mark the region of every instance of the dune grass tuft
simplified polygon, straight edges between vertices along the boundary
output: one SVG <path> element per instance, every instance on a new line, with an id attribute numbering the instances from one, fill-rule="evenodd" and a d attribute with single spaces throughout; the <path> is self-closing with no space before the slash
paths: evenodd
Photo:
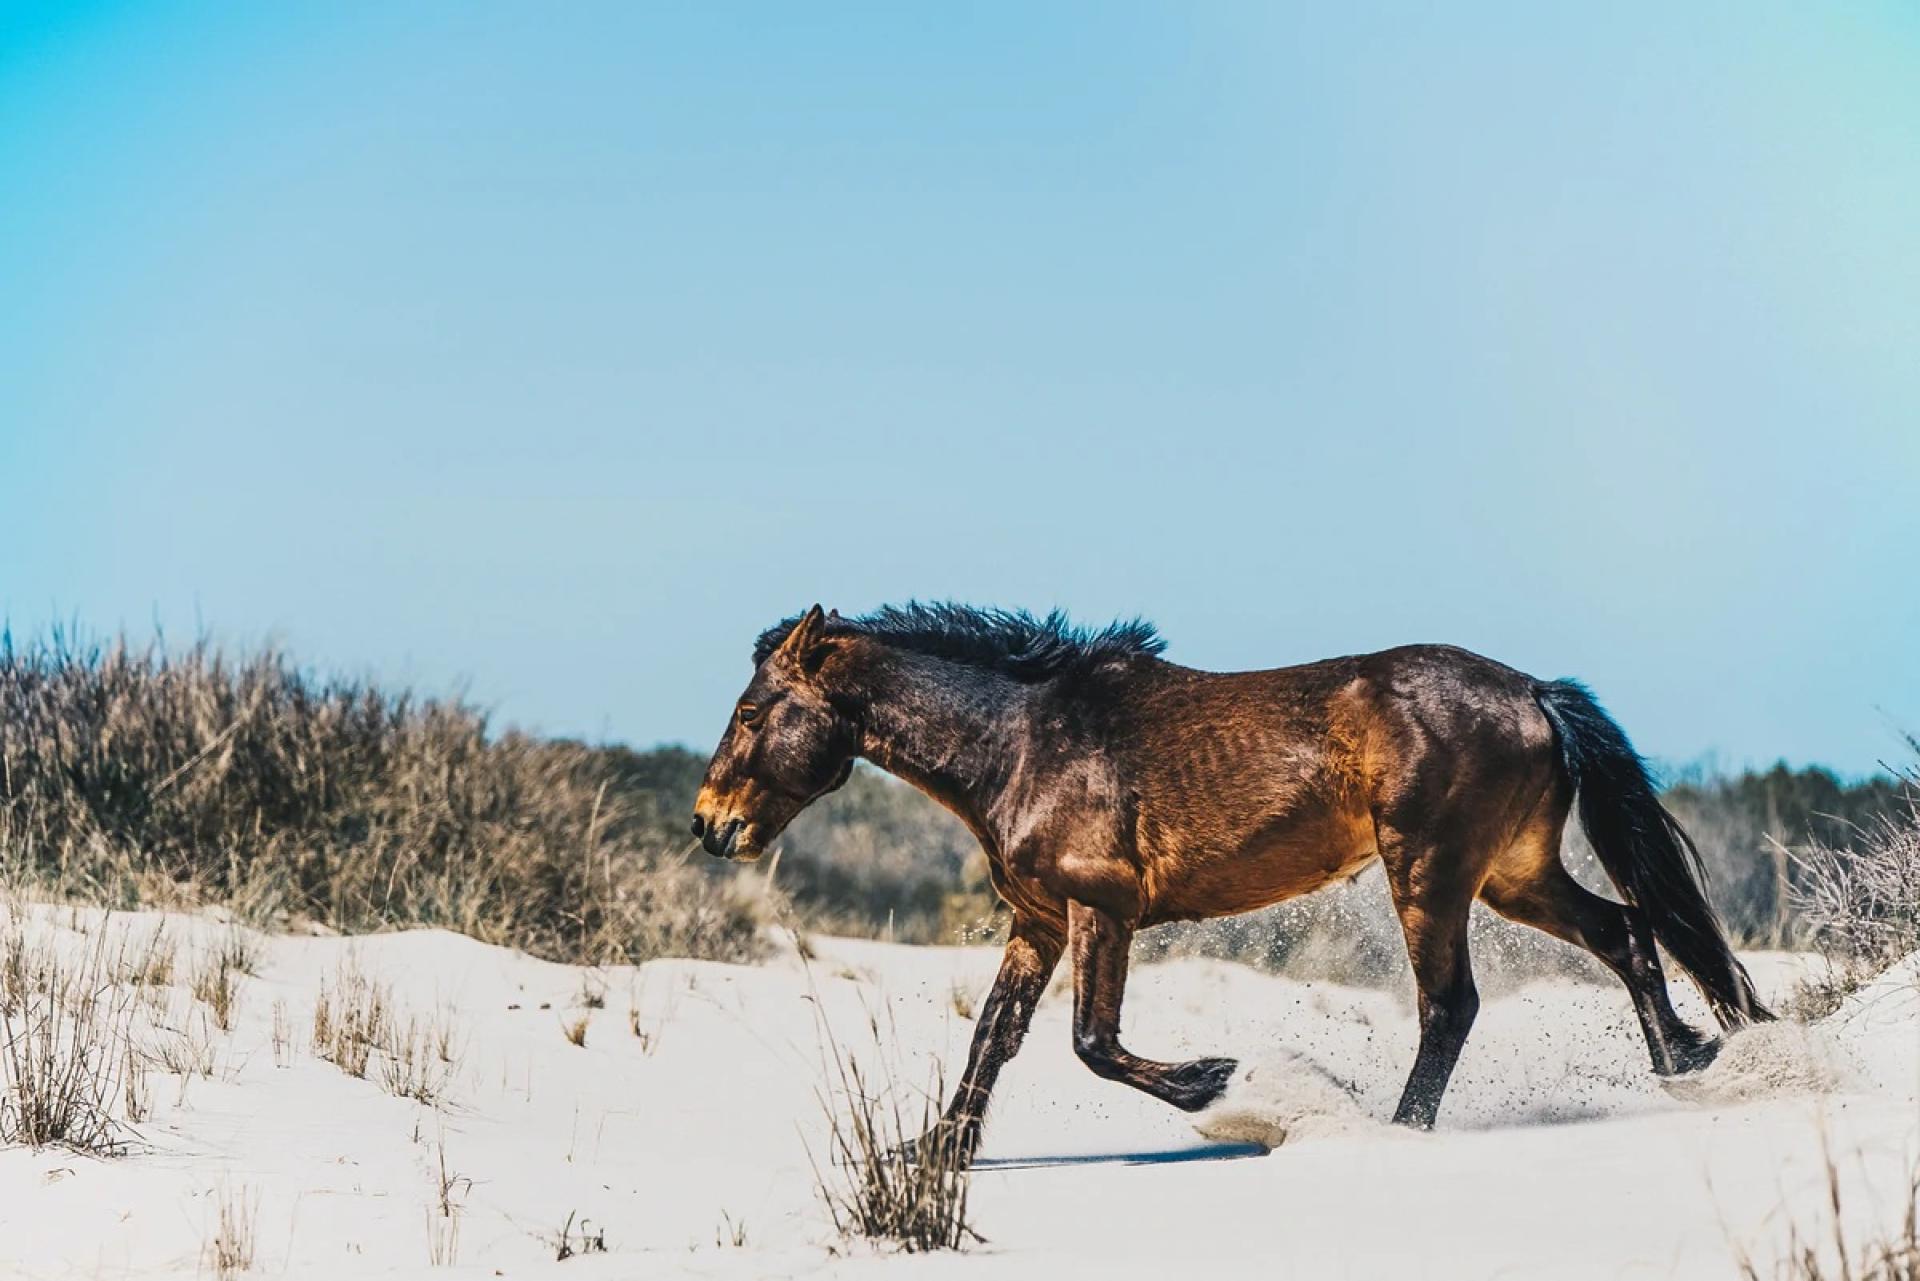
<path id="1" fill-rule="evenodd" d="M 954 1131 L 939 1125 L 938 1100 L 944 1096 L 944 1082 L 937 1070 L 929 1089 L 918 1092 L 918 1103 L 906 1103 L 891 1068 L 883 1069 L 878 1080 L 823 1027 L 823 1050 L 827 1058 L 830 1086 L 822 1097 L 829 1124 L 825 1165 L 814 1161 L 816 1189 L 842 1239 L 863 1239 L 911 1252 L 958 1250 L 982 1239 L 969 1220 L 970 1162 Z M 877 1021 L 869 1020 L 876 1047 L 881 1043 Z"/>

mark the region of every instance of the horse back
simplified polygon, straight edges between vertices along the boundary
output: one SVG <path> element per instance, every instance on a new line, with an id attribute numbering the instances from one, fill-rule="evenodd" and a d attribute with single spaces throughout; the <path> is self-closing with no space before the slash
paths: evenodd
<path id="1" fill-rule="evenodd" d="M 1537 790 L 1553 760 L 1551 732 L 1532 695 L 1532 678 L 1468 651 L 1442 646 L 1410 647 L 1254 673 L 1208 673 L 1161 663 L 1142 676 L 1110 749 L 1134 801 L 1130 837 L 1142 884 L 1143 922 L 1234 914 L 1303 894 L 1355 873 L 1376 856 L 1376 815 L 1385 807 L 1428 806 L 1438 812 L 1469 783 L 1494 792 Z"/>

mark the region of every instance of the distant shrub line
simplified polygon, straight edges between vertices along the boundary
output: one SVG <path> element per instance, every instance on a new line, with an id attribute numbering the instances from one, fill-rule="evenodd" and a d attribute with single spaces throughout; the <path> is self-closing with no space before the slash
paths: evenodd
<path id="1" fill-rule="evenodd" d="M 765 923 L 794 909 L 808 927 L 922 942 L 991 937 L 1000 919 L 975 841 L 958 820 L 913 790 L 868 769 L 797 821 L 783 839 L 777 879 L 708 863 L 683 828 L 705 758 L 675 746 L 643 751 L 492 731 L 486 713 L 463 699 L 420 697 L 363 680 L 312 674 L 273 649 L 233 656 L 204 641 L 182 650 L 82 639 L 59 629 L 27 645 L 0 633 L 0 862 L 11 879 L 112 906 L 222 902 L 251 919 L 306 918 L 347 932 L 432 924 L 565 961 L 636 961 L 666 954 L 739 961 L 760 954 Z M 1884 777 L 1850 785 L 1819 769 L 1685 780 L 1665 798 L 1694 833 L 1709 867 L 1717 907 L 1741 942 L 1776 946 L 1838 936 L 1832 918 L 1835 878 L 1910 818 L 1912 780 Z M 1311 897 L 1247 919 L 1155 931 L 1141 944 L 1147 955 L 1201 952 L 1355 978 L 1400 964 L 1397 932 L 1368 887 Z"/>

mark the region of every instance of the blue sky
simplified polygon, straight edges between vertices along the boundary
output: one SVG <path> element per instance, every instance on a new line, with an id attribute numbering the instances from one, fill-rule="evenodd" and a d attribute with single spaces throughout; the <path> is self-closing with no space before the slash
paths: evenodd
<path id="1" fill-rule="evenodd" d="M 1459 642 L 1539 674 L 1586 678 L 1647 751 L 1669 760 L 1818 761 L 1856 772 L 1902 756 L 1894 726 L 1920 727 L 1920 73 L 1920 11 L 1903 4 L 974 6 L 0 4 L 0 606 L 20 632 L 56 619 L 283 642 L 309 664 L 467 689 L 507 719 L 558 733 L 709 746 L 744 678 L 753 633 L 816 599 L 850 612 L 914 595 L 1157 619 L 1178 662 L 1265 667 L 1421 639 Z"/>

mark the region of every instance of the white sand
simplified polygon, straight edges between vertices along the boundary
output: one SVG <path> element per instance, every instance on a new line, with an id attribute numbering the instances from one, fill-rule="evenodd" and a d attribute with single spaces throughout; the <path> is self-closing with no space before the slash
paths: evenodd
<path id="1" fill-rule="evenodd" d="M 986 1172 L 975 1179 L 976 1222 L 991 1243 L 958 1259 L 837 1250 L 814 1192 L 806 1146 L 822 1134 L 820 1026 L 918 1085 L 938 1061 L 957 1073 L 972 1026 L 953 1010 L 956 983 L 979 1003 L 997 962 L 994 952 L 820 940 L 810 967 L 791 955 L 751 968 L 676 961 L 592 974 L 606 1008 L 578 1010 L 583 973 L 433 930 L 358 939 L 263 939 L 260 975 L 244 981 L 234 1031 L 219 1035 L 217 1080 L 151 1078 L 156 1110 L 127 1157 L 107 1161 L 58 1150 L 0 1152 L 0 1275 L 35 1277 L 201 1277 L 219 1189 L 248 1189 L 257 1200 L 258 1273 L 313 1278 L 441 1276 L 1065 1276 L 1086 1265 L 1114 1277 L 1732 1277 L 1731 1239 L 1763 1254 L 1791 1217 L 1813 1226 L 1822 1212 L 1822 1135 L 1840 1161 L 1853 1233 L 1898 1216 L 1908 1162 L 1920 1145 L 1920 957 L 1890 974 L 1812 1032 L 1765 1028 L 1736 1039 L 1716 1069 L 1673 1091 L 1654 1079 L 1625 997 L 1615 989 L 1543 983 L 1484 1006 L 1434 1135 L 1409 1135 L 1385 1125 L 1415 1048 L 1414 1022 L 1401 995 L 1284 980 L 1231 965 L 1190 961 L 1137 969 L 1126 1012 L 1130 1047 L 1159 1058 L 1227 1052 L 1244 1060 L 1236 1090 L 1201 1123 L 1217 1133 L 1285 1141 L 1267 1158 L 1205 1165 Z M 1088 1073 L 1070 1055 L 1066 1002 L 1058 992 L 1042 1005 L 1026 1049 L 1004 1075 L 985 1151 L 1002 1156 L 1190 1143 L 1195 1120 Z M 344 1075 L 305 1046 L 315 992 L 348 953 L 411 1011 L 451 1009 L 463 1049 L 448 1105 L 435 1111 Z M 457 1268 L 430 1268 L 428 1245 L 441 1142 L 462 1203 Z M 572 1212 L 604 1231 L 610 1252 L 556 1263 L 549 1239 Z M 184 941 L 179 982 L 222 928 L 211 921 L 165 918 Z M 292 1066 L 276 1067 L 269 1035 L 275 999 L 287 1003 L 299 1048 Z M 1762 987 L 1777 992 L 1797 967 L 1777 960 L 1755 966 Z M 584 1049 L 567 1043 L 560 1025 L 583 1012 L 591 1019 Z M 115 914 L 110 928 L 150 932 L 163 917 Z M 39 913 L 97 935 L 99 914 Z M 628 1030 L 630 1000 L 655 1040 L 650 1050 Z M 869 1014 L 883 1026 L 884 1053 L 866 1032 Z"/>

